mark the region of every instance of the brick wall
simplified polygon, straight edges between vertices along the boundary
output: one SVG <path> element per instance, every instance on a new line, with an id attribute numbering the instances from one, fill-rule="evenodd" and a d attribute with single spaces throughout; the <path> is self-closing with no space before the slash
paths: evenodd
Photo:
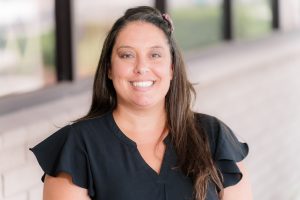
<path id="1" fill-rule="evenodd" d="M 90 105 L 89 94 L 86 93 L 62 99 L 58 101 L 49 103 L 1 117 L 0 118 L 1 129 L 0 136 L 0 200 L 42 200 L 42 191 L 43 185 L 41 181 L 41 177 L 43 173 L 38 164 L 33 154 L 29 149 L 44 139 L 60 127 L 77 118 L 85 113 Z"/>

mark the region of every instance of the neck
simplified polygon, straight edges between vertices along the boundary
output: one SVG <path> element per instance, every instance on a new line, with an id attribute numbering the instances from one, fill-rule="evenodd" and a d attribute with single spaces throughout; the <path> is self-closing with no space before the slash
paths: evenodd
<path id="1" fill-rule="evenodd" d="M 144 110 L 135 110 L 129 109 L 126 107 L 122 107 L 120 104 L 113 112 L 114 118 L 119 127 L 128 137 L 132 139 L 137 143 L 145 143 L 156 142 L 160 140 L 165 136 L 166 130 L 166 113 L 164 107 L 154 109 Z"/>

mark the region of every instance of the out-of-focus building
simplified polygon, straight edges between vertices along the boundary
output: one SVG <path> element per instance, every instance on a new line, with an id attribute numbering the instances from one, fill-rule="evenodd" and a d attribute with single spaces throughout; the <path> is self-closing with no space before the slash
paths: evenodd
<path id="1" fill-rule="evenodd" d="M 219 0 L 159 1 L 150 0 L 138 1 L 132 0 L 124 2 L 113 1 L 97 1 L 93 0 L 81 1 L 70 1 L 69 5 L 63 1 L 55 5 L 55 1 L 47 0 L 42 2 L 35 0 L 27 0 L 23 1 L 17 0 L 6 1 L 2 0 L 0 4 L 0 60 L 0 96 L 15 95 L 37 90 L 57 83 L 66 79 L 76 80 L 91 77 L 96 67 L 105 35 L 114 20 L 124 12 L 126 8 L 141 5 L 156 5 L 168 11 L 173 17 L 176 28 L 176 37 L 182 49 L 186 52 L 193 51 L 221 43 L 225 40 L 246 40 L 265 37 L 271 34 L 275 30 L 288 31 L 298 28 L 300 23 L 299 0 L 274 1 L 266 0 L 255 0 L 223 1 Z M 57 54 L 56 50 L 65 45 L 70 38 L 69 57 L 63 61 L 69 60 L 66 66 L 57 63 L 57 59 L 64 56 L 64 52 Z M 68 78 L 61 78 L 58 71 L 69 72 Z M 64 9 L 70 9 L 69 15 L 64 13 Z M 67 33 L 67 28 L 62 26 L 69 26 L 71 33 Z M 61 30 L 62 34 L 56 32 Z"/>
<path id="2" fill-rule="evenodd" d="M 170 13 L 175 25 L 175 36 L 188 62 L 193 62 L 198 59 L 198 55 L 211 56 L 210 49 L 221 49 L 211 52 L 227 51 L 227 46 L 239 44 L 241 49 L 254 43 L 274 36 L 294 32 L 300 29 L 300 0 L 149 0 L 108 1 L 86 0 L 55 0 L 0 0 L 0 200 L 37 200 L 42 199 L 42 184 L 40 180 L 42 172 L 37 165 L 36 160 L 28 149 L 68 122 L 81 116 L 89 109 L 92 81 L 100 55 L 103 42 L 107 33 L 115 19 L 122 15 L 127 8 L 142 5 L 147 5 L 156 7 L 162 11 Z M 255 190 L 256 184 L 254 188 L 255 198 L 263 200 L 277 199 L 274 195 L 260 198 L 261 190 Z M 193 80 L 206 75 L 194 73 L 201 73 L 201 65 L 198 70 L 188 72 Z M 252 183 L 257 184 L 262 180 L 255 176 Z M 266 187 L 276 183 L 271 180 L 267 180 Z M 203 77 L 203 81 L 212 77 L 220 77 L 207 73 L 212 76 Z M 228 70 L 232 73 L 240 69 L 235 68 Z M 292 200 L 300 199 L 300 195 L 294 198 L 286 198 Z M 218 73 L 223 70 L 225 75 L 227 70 L 223 68 Z M 264 191 L 272 194 L 272 187 L 269 191 Z M 203 73 L 207 70 L 203 66 Z M 196 69 L 191 66 L 190 70 Z"/>

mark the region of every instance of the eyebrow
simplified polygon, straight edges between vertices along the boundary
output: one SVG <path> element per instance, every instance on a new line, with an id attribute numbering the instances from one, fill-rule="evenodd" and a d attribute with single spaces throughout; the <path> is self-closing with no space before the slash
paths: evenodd
<path id="1" fill-rule="evenodd" d="M 149 49 L 163 49 L 164 47 L 159 45 L 156 45 L 149 47 Z M 134 49 L 134 47 L 127 45 L 121 45 L 123 46 L 119 46 L 117 49 L 117 50 L 123 48 L 127 48 Z"/>
<path id="2" fill-rule="evenodd" d="M 133 48 L 133 47 L 125 45 L 121 45 L 123 46 L 119 46 L 117 49 L 117 50 L 123 48 Z"/>
<path id="3" fill-rule="evenodd" d="M 163 49 L 165 47 L 158 45 L 156 45 L 149 48 L 158 48 Z"/>

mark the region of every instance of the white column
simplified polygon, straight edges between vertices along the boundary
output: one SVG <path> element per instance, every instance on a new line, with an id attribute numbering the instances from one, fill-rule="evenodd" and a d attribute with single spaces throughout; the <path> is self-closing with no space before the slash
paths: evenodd
<path id="1" fill-rule="evenodd" d="M 286 31 L 294 30 L 296 29 L 300 29 L 300 1 L 298 0 L 280 0 L 279 2 L 280 22 L 281 30 Z"/>

